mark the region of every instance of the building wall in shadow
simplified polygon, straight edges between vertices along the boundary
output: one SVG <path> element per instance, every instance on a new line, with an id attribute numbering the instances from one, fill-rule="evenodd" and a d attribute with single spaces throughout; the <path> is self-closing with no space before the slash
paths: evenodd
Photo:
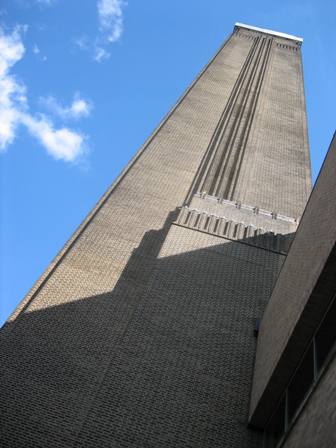
<path id="1" fill-rule="evenodd" d="M 76 296 L 76 284 L 70 295 L 68 288 L 63 304 L 41 308 L 31 306 L 3 330 L 1 384 L 2 390 L 0 436 L 4 447 L 189 447 L 261 447 L 261 434 L 246 428 L 256 340 L 253 334 L 255 319 L 261 316 L 284 256 L 280 254 L 249 245 L 248 240 L 236 242 L 175 225 L 170 225 L 176 213 L 172 212 L 162 230 L 147 232 L 140 245 L 133 253 L 112 290 L 88 297 Z M 52 287 L 59 297 L 62 293 L 56 277 L 55 284 L 47 283 L 45 293 L 52 296 Z M 101 263 L 110 263 L 103 251 Z"/>

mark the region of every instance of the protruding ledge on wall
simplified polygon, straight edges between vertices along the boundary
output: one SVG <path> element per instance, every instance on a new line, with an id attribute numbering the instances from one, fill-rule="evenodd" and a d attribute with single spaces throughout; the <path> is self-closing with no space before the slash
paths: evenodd
<path id="1" fill-rule="evenodd" d="M 287 39 L 292 40 L 300 44 L 302 44 L 303 40 L 303 38 L 291 35 L 284 33 L 271 30 L 257 27 L 237 22 L 236 21 L 235 26 L 236 27 L 243 28 L 268 34 Z"/>

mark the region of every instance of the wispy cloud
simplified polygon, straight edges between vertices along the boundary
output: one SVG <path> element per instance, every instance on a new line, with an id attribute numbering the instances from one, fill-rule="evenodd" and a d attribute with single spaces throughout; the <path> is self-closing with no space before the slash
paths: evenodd
<path id="1" fill-rule="evenodd" d="M 102 62 L 110 57 L 110 53 L 108 49 L 109 45 L 116 42 L 120 39 L 123 32 L 123 8 L 127 3 L 123 0 L 98 0 L 97 5 L 97 10 L 99 26 L 99 33 L 95 39 L 90 39 L 86 36 L 82 36 L 75 41 L 76 45 L 82 50 L 89 51 L 96 62 Z"/>
<path id="2" fill-rule="evenodd" d="M 110 57 L 110 53 L 103 48 L 104 47 L 95 46 L 94 49 L 93 59 L 97 62 L 101 62 L 104 60 L 109 58 Z"/>
<path id="3" fill-rule="evenodd" d="M 37 4 L 39 4 L 45 6 L 51 6 L 53 4 L 57 2 L 57 0 L 35 0 Z"/>
<path id="4" fill-rule="evenodd" d="M 32 51 L 36 58 L 43 62 L 47 61 L 47 56 L 46 56 L 42 54 L 40 49 L 36 43 L 35 43 L 32 48 Z"/>
<path id="5" fill-rule="evenodd" d="M 33 48 L 32 50 L 35 55 L 38 55 L 40 52 L 40 50 L 38 46 L 36 45 L 38 44 L 34 44 Z"/>
<path id="6" fill-rule="evenodd" d="M 83 35 L 74 40 L 75 45 L 82 50 L 89 50 L 90 48 L 90 42 L 87 36 Z"/>
<path id="7" fill-rule="evenodd" d="M 16 131 L 19 125 L 24 125 L 31 135 L 37 139 L 50 155 L 57 159 L 61 159 L 68 162 L 77 160 L 84 154 L 86 147 L 85 143 L 86 137 L 80 133 L 64 127 L 56 130 L 53 124 L 48 118 L 41 116 L 37 117 L 29 113 L 26 94 L 26 86 L 18 81 L 11 72 L 12 67 L 24 57 L 25 49 L 22 42 L 20 32 L 23 28 L 17 28 L 10 34 L 6 34 L 0 28 L 0 149 L 5 150 L 14 140 L 16 135 Z M 84 105 L 80 103 L 73 107 L 77 109 L 77 113 L 83 113 Z"/>
<path id="8" fill-rule="evenodd" d="M 105 34 L 109 42 L 116 42 L 120 38 L 123 31 L 123 19 L 122 8 L 125 3 L 121 0 L 99 0 L 97 4 L 98 15 L 100 26 L 101 32 Z"/>
<path id="9" fill-rule="evenodd" d="M 89 116 L 91 112 L 92 108 L 91 102 L 83 98 L 78 94 L 76 94 L 73 99 L 72 103 L 68 106 L 63 106 L 54 96 L 42 97 L 40 99 L 40 104 L 50 111 L 52 113 L 58 116 L 64 120 L 71 119 L 77 119 Z"/>

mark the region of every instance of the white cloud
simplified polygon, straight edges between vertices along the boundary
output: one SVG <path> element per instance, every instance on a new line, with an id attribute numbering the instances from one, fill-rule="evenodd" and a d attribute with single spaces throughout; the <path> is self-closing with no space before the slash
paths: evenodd
<path id="1" fill-rule="evenodd" d="M 92 107 L 90 102 L 82 98 L 77 93 L 74 98 L 70 106 L 66 107 L 59 103 L 56 98 L 52 96 L 44 97 L 40 98 L 40 103 L 49 110 L 49 111 L 65 120 L 73 118 L 76 119 L 86 117 L 90 114 Z"/>
<path id="2" fill-rule="evenodd" d="M 99 47 L 98 46 L 94 48 L 94 60 L 98 62 L 102 62 L 104 60 L 109 58 L 111 54 L 104 49 L 105 48 Z"/>
<path id="3" fill-rule="evenodd" d="M 123 20 L 122 7 L 124 3 L 122 0 L 99 0 L 97 4 L 98 14 L 100 26 L 101 31 L 106 34 L 107 40 L 110 42 L 115 42 L 120 38 L 123 31 Z"/>
<path id="4" fill-rule="evenodd" d="M 6 76 L 10 68 L 17 62 L 22 58 L 25 50 L 20 37 L 19 30 L 20 29 L 16 28 L 11 35 L 5 35 L 1 29 L 0 32 L 0 77 Z"/>
<path id="5" fill-rule="evenodd" d="M 13 33 L 9 35 L 5 35 L 0 28 L 0 149 L 5 149 L 7 145 L 11 143 L 15 137 L 15 132 L 18 122 L 18 112 L 24 109 L 26 104 L 25 88 L 9 72 L 12 66 L 22 58 L 25 50 L 20 38 L 18 29 L 15 29 Z"/>
<path id="6" fill-rule="evenodd" d="M 7 146 L 14 141 L 16 128 L 19 123 L 20 113 L 26 109 L 26 94 L 25 87 L 17 83 L 14 79 L 9 76 L 5 77 L 0 77 L 0 150 L 6 149 Z"/>
<path id="7" fill-rule="evenodd" d="M 0 108 L 0 149 L 3 150 L 11 143 L 12 143 L 15 137 L 15 133 L 17 121 L 16 111 L 11 109 L 4 109 Z"/>
<path id="8" fill-rule="evenodd" d="M 86 36 L 82 36 L 74 41 L 75 43 L 81 50 L 88 51 L 96 62 L 101 62 L 109 58 L 110 54 L 106 48 L 106 46 L 119 40 L 123 32 L 123 8 L 127 3 L 123 0 L 97 0 L 97 9 L 99 24 L 99 28 L 100 34 L 94 39 L 90 39 Z"/>
<path id="9" fill-rule="evenodd" d="M 68 129 L 69 128 L 63 128 L 56 130 L 54 129 L 52 124 L 45 118 L 37 119 L 27 114 L 22 114 L 21 119 L 22 123 L 26 126 L 31 135 L 33 136 L 44 146 L 48 153 L 56 159 L 61 159 L 68 162 L 71 162 L 77 159 L 84 154 L 85 148 L 85 143 L 84 145 L 85 138 L 81 134 Z"/>
<path id="10" fill-rule="evenodd" d="M 85 100 L 81 98 L 76 98 L 71 105 L 70 110 L 71 115 L 75 117 L 75 118 L 88 116 L 90 113 L 91 107 L 89 103 Z"/>
<path id="11" fill-rule="evenodd" d="M 66 161 L 74 161 L 84 154 L 85 150 L 85 137 L 79 133 L 64 127 L 60 129 L 55 129 L 52 123 L 46 117 L 36 118 L 28 112 L 28 108 L 26 94 L 26 87 L 15 78 L 10 72 L 13 65 L 22 59 L 25 49 L 21 40 L 20 32 L 24 31 L 24 28 L 17 28 L 10 34 L 5 34 L 0 27 L 0 149 L 4 150 L 14 141 L 17 127 L 20 125 L 24 125 L 32 136 L 34 136 L 54 158 Z M 74 114 L 81 115 L 86 114 L 86 103 L 79 98 L 74 100 L 71 109 Z"/>

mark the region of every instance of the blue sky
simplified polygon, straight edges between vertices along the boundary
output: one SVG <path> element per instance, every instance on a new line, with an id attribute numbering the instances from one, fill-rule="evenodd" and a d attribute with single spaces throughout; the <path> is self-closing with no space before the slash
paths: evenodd
<path id="1" fill-rule="evenodd" d="M 336 37 L 335 30 L 336 3 L 332 0 L 308 1 L 276 1 L 164 0 L 63 0 L 3 0 L 0 4 L 0 159 L 1 180 L 0 276 L 0 321 L 1 325 L 121 170 L 232 30 L 235 21 L 303 36 L 303 59 L 313 175 L 315 179 L 335 128 Z"/>

